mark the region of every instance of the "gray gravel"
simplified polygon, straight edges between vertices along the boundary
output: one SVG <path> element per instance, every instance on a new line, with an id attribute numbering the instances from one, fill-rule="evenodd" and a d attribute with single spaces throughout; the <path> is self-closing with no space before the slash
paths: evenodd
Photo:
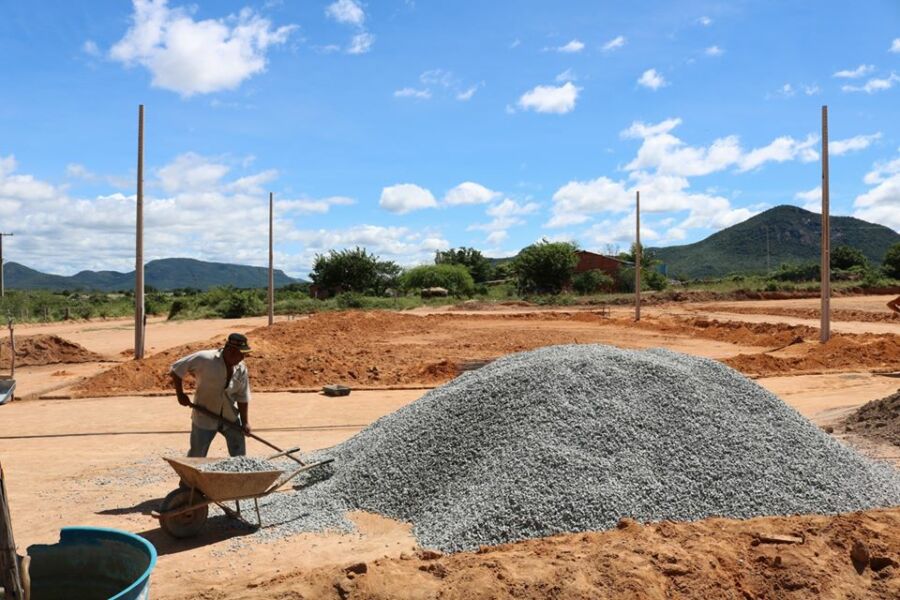
<path id="1" fill-rule="evenodd" d="M 264 459 L 247 456 L 241 456 L 237 457 L 231 457 L 214 462 L 204 463 L 198 466 L 198 470 L 202 472 L 248 473 L 253 472 L 276 471 L 283 470 L 283 467 Z"/>
<path id="2" fill-rule="evenodd" d="M 900 504 L 900 471 L 868 459 L 830 437 L 762 387 L 720 363 L 663 350 L 632 351 L 597 345 L 555 346 L 504 357 L 479 370 L 468 372 L 380 420 L 345 442 L 318 455 L 335 458 L 333 477 L 301 491 L 279 496 L 265 506 L 263 521 L 279 525 L 264 531 L 273 536 L 349 526 L 342 516 L 344 510 L 360 508 L 410 522 L 421 545 L 452 551 L 565 532 L 612 528 L 624 516 L 641 521 L 692 520 L 713 516 L 741 518 L 804 513 L 837 513 Z"/>

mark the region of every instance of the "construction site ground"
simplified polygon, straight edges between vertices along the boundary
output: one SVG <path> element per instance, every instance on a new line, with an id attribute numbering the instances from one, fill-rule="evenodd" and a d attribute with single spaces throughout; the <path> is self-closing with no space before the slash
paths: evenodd
<path id="1" fill-rule="evenodd" d="M 172 322 L 149 320 L 147 359 L 137 365 L 129 359 L 134 334 L 129 320 L 18 326 L 16 337 L 56 335 L 100 356 L 100 361 L 27 366 L 16 369 L 19 400 L 0 408 L 0 455 L 7 480 L 14 530 L 20 554 L 32 543 L 53 543 L 64 525 L 112 526 L 146 535 L 161 555 L 153 577 L 153 596 L 160 598 L 401 598 L 544 597 L 689 598 L 895 598 L 900 596 L 900 565 L 858 572 L 849 556 L 854 542 L 865 542 L 872 556 L 900 562 L 900 508 L 833 517 L 809 516 L 641 525 L 625 522 L 617 530 L 534 540 L 474 553 L 437 557 L 420 553 L 407 525 L 366 513 L 353 514 L 357 534 L 306 534 L 271 542 L 258 542 L 244 529 L 218 518 L 198 539 L 180 542 L 167 537 L 148 514 L 178 482 L 160 456 L 187 451 L 189 415 L 165 389 L 158 376 L 181 352 L 218 344 L 230 330 L 248 333 L 259 351 L 249 363 L 254 392 L 251 420 L 257 433 L 278 444 L 312 450 L 336 444 L 478 361 L 547 344 L 602 342 L 630 348 L 663 347 L 748 367 L 748 374 L 817 424 L 827 428 L 864 403 L 896 392 L 900 381 L 889 373 L 900 370 L 900 320 L 891 319 L 884 296 L 834 298 L 836 343 L 825 355 L 819 348 L 815 300 L 685 303 L 645 307 L 641 324 L 633 324 L 628 307 L 612 307 L 609 316 L 598 315 L 598 307 L 551 309 L 517 306 L 396 313 L 343 313 L 279 319 L 276 328 L 262 331 L 266 318 Z M 900 465 L 900 447 L 838 434 L 868 454 Z M 329 398 L 311 390 L 325 383 L 346 383 L 357 389 L 347 398 Z M 803 543 L 759 543 L 760 537 L 792 536 Z M 739 356 L 772 356 L 776 361 L 738 361 Z M 216 439 L 210 455 L 225 455 L 223 439 Z M 250 441 L 250 454 L 266 455 L 266 448 Z M 347 572 L 349 566 L 364 563 L 366 574 Z"/>

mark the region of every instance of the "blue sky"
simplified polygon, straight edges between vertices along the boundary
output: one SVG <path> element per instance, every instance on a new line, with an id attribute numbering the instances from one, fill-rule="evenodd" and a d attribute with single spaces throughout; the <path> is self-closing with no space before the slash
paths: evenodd
<path id="1" fill-rule="evenodd" d="M 180 256 L 262 265 L 267 261 L 267 193 L 277 195 L 276 263 L 292 275 L 306 275 L 316 253 L 358 245 L 406 265 L 428 262 L 438 248 L 473 246 L 492 256 L 510 255 L 541 237 L 572 240 L 591 250 L 626 249 L 632 238 L 634 190 L 642 192 L 642 234 L 648 246 L 689 243 L 777 204 L 819 205 L 820 106 L 829 105 L 833 211 L 900 227 L 900 2 L 874 0 L 852 6 L 836 1 L 439 2 L 422 0 L 217 2 L 139 1 L 15 2 L 0 4 L 0 227 L 16 235 L 4 241 L 4 258 L 52 273 L 132 268 L 137 105 L 146 105 L 145 185 L 146 259 Z"/>

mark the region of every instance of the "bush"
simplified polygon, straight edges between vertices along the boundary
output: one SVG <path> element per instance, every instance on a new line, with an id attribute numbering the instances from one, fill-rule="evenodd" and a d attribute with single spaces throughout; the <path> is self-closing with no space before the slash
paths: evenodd
<path id="1" fill-rule="evenodd" d="M 400 267 L 391 261 L 381 261 L 377 256 L 370 254 L 363 248 L 358 247 L 353 250 L 330 251 L 328 255 L 316 255 L 310 279 L 325 290 L 340 291 L 338 290 L 383 295 L 388 288 L 395 287 L 400 273 Z"/>
<path id="2" fill-rule="evenodd" d="M 172 303 L 170 307 L 167 319 L 170 320 L 174 319 L 179 313 L 181 313 L 187 309 L 189 305 L 187 301 L 179 298 L 172 301 Z"/>
<path id="3" fill-rule="evenodd" d="M 365 304 L 365 299 L 363 295 L 355 292 L 346 292 L 339 294 L 335 297 L 335 301 L 338 307 L 342 309 L 357 309 L 364 308 Z"/>
<path id="4" fill-rule="evenodd" d="M 475 282 L 479 284 L 492 278 L 493 270 L 490 262 L 483 256 L 481 252 L 473 248 L 460 247 L 456 249 L 451 249 L 444 251 L 437 251 L 435 257 L 435 265 L 441 265 L 445 264 L 452 265 L 461 265 L 465 267 Z"/>
<path id="5" fill-rule="evenodd" d="M 840 245 L 832 250 L 830 258 L 830 265 L 832 269 L 836 269 L 847 270 L 853 267 L 867 267 L 868 261 L 862 251 L 849 245 Z"/>
<path id="6" fill-rule="evenodd" d="M 264 304 L 257 294 L 251 291 L 236 291 L 232 290 L 230 294 L 215 306 L 215 313 L 224 318 L 240 318 L 246 316 L 261 315 L 265 310 Z"/>
<path id="7" fill-rule="evenodd" d="M 782 264 L 778 270 L 771 274 L 771 278 L 780 281 L 791 281 L 795 282 L 804 281 L 814 281 L 820 279 L 820 265 L 816 263 L 802 263 L 800 264 Z"/>
<path id="8" fill-rule="evenodd" d="M 538 243 L 528 246 L 521 251 L 514 261 L 514 268 L 518 281 L 520 291 L 532 293 L 542 293 L 559 294 L 566 285 L 570 282 L 578 261 L 576 253 L 577 246 L 567 242 L 550 242 L 545 239 Z"/>
<path id="9" fill-rule="evenodd" d="M 641 269 L 641 287 L 642 291 L 647 290 L 662 291 L 668 287 L 668 279 L 656 270 Z M 635 272 L 633 267 L 627 267 L 619 270 L 616 285 L 617 290 L 624 293 L 633 293 L 635 290 L 634 282 Z"/>
<path id="10" fill-rule="evenodd" d="M 447 289 L 450 294 L 456 296 L 472 296 L 475 290 L 474 280 L 468 269 L 463 264 L 445 264 L 425 265 L 412 268 L 401 277 L 401 285 L 403 289 L 413 291 L 431 287 L 441 287 Z"/>
<path id="11" fill-rule="evenodd" d="M 591 270 L 575 275 L 572 281 L 573 289 L 578 293 L 584 295 L 595 293 L 599 291 L 608 291 L 612 289 L 614 282 L 612 278 L 604 272 L 600 270 Z"/>
<path id="12" fill-rule="evenodd" d="M 882 261 L 884 274 L 888 277 L 896 279 L 900 279 L 900 243 L 896 243 L 888 249 Z"/>

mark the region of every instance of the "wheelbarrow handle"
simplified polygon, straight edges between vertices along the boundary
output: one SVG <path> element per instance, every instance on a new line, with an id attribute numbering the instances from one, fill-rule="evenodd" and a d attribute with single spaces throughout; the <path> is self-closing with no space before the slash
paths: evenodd
<path id="1" fill-rule="evenodd" d="M 278 452 L 283 454 L 303 467 L 306 463 L 296 457 L 289 451 L 287 452 L 257 435 L 251 432 L 246 431 L 242 426 L 223 417 L 195 403 L 192 402 L 187 405 L 203 414 L 219 420 L 224 425 L 237 430 Z"/>

